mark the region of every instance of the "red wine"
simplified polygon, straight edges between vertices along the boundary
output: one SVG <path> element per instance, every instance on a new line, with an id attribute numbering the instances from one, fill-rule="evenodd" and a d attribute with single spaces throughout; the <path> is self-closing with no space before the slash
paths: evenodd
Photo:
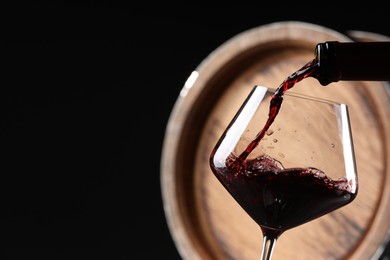
<path id="1" fill-rule="evenodd" d="M 270 101 L 270 104 L 268 118 L 263 128 L 240 156 L 241 160 L 245 160 L 247 156 L 251 153 L 252 150 L 256 148 L 260 141 L 264 136 L 276 117 L 281 107 L 283 100 L 284 95 L 286 91 L 290 89 L 297 83 L 306 78 L 310 76 L 316 75 L 317 70 L 318 68 L 318 64 L 314 58 L 313 60 L 306 64 L 299 70 L 295 72 L 285 79 L 282 83 L 276 90 L 273 95 Z"/>
<path id="2" fill-rule="evenodd" d="M 210 165 L 213 172 L 218 179 L 241 206 L 260 226 L 265 236 L 277 238 L 286 230 L 290 229 L 319 217 L 347 204 L 355 198 L 357 192 L 352 192 L 347 179 L 333 180 L 326 176 L 321 170 L 313 168 L 297 168 L 285 169 L 281 162 L 266 155 L 253 159 L 247 159 L 248 155 L 255 149 L 273 122 L 281 107 L 284 93 L 305 78 L 316 75 L 318 67 L 316 60 L 312 60 L 299 70 L 288 77 L 284 81 L 276 90 L 271 98 L 269 107 L 268 118 L 263 128 L 238 157 L 231 153 L 223 167 L 213 165 L 214 150 L 210 158 Z"/>
<path id="3" fill-rule="evenodd" d="M 266 155 L 253 159 L 244 161 L 231 155 L 227 163 L 226 168 L 213 168 L 214 173 L 219 180 L 242 207 L 262 229 L 264 234 L 273 237 L 277 237 L 285 231 L 319 217 L 345 205 L 353 200 L 356 194 L 351 192 L 351 188 L 346 179 L 334 181 L 329 178 L 320 170 L 313 168 L 297 168 L 285 169 L 280 162 Z"/>

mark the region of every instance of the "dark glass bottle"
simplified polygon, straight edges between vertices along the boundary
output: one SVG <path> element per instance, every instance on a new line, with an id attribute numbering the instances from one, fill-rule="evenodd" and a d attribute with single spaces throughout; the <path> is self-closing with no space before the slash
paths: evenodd
<path id="1" fill-rule="evenodd" d="M 321 85 L 327 85 L 333 82 L 342 81 L 390 81 L 390 42 L 347 42 L 330 41 L 317 44 L 315 50 L 315 59 L 319 67 L 314 77 L 319 81 Z"/>

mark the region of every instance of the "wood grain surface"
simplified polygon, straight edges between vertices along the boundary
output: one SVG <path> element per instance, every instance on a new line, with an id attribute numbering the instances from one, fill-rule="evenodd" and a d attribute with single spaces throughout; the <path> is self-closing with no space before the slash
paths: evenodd
<path id="1" fill-rule="evenodd" d="M 317 43 L 330 40 L 353 41 L 349 37 L 320 26 L 298 22 L 278 22 L 249 30 L 232 38 L 209 55 L 196 69 L 184 87 L 171 114 L 164 140 L 161 163 L 161 183 L 165 210 L 170 230 L 179 251 L 184 259 L 259 259 L 261 250 L 262 237 L 260 228 L 243 210 L 218 181 L 210 170 L 209 161 L 210 152 L 226 127 L 254 85 L 260 85 L 275 88 L 289 75 L 297 70 L 313 58 L 314 48 Z M 327 99 L 347 104 L 349 109 L 359 180 L 359 192 L 356 199 L 350 204 L 325 216 L 285 232 L 277 241 L 273 259 L 369 259 L 373 257 L 386 238 L 390 225 L 390 172 L 389 166 L 390 146 L 390 99 L 384 82 L 341 82 L 333 83 L 325 87 L 320 85 L 315 79 L 306 78 L 289 91 Z"/>

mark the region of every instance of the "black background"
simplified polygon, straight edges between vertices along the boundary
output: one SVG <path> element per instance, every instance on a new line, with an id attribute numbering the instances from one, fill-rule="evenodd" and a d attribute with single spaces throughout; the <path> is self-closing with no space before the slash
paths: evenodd
<path id="1" fill-rule="evenodd" d="M 180 259 L 166 223 L 160 189 L 160 158 L 166 124 L 175 101 L 188 76 L 214 49 L 235 35 L 251 28 L 277 21 L 303 21 L 324 26 L 342 33 L 352 30 L 366 31 L 390 36 L 387 8 L 371 9 L 367 8 L 342 10 L 335 8 L 301 8 L 282 5 L 271 8 L 248 6 L 215 8 L 203 6 L 181 8 L 177 7 L 149 8 L 140 9 L 124 6 L 98 4 L 78 5 L 66 5 L 58 3 L 49 5 L 40 3 L 17 9 L 4 27 L 11 33 L 1 41 L 2 64 L 0 94 L 0 166 L 0 259 Z"/>

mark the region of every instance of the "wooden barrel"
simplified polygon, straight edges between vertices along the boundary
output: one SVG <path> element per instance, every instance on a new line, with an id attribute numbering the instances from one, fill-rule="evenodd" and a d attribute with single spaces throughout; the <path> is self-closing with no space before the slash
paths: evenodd
<path id="1" fill-rule="evenodd" d="M 294 21 L 267 24 L 242 32 L 223 44 L 207 57 L 194 71 L 185 84 L 170 115 L 164 139 L 161 162 L 161 184 L 164 207 L 169 229 L 180 254 L 184 259 L 260 259 L 262 237 L 260 228 L 243 210 L 216 179 L 209 167 L 209 155 L 216 142 L 253 86 L 260 85 L 275 88 L 288 76 L 314 58 L 314 48 L 317 43 L 331 40 L 346 41 L 372 41 L 388 40 L 387 37 L 353 30 L 349 36 L 318 25 Z M 388 234 L 390 223 L 390 101 L 387 82 L 337 82 L 323 87 L 315 79 L 307 78 L 296 85 L 291 91 L 336 101 L 348 104 L 349 108 L 359 179 L 359 192 L 357 198 L 350 204 L 325 216 L 285 232 L 277 241 L 273 259 L 369 259 L 380 253 Z"/>

